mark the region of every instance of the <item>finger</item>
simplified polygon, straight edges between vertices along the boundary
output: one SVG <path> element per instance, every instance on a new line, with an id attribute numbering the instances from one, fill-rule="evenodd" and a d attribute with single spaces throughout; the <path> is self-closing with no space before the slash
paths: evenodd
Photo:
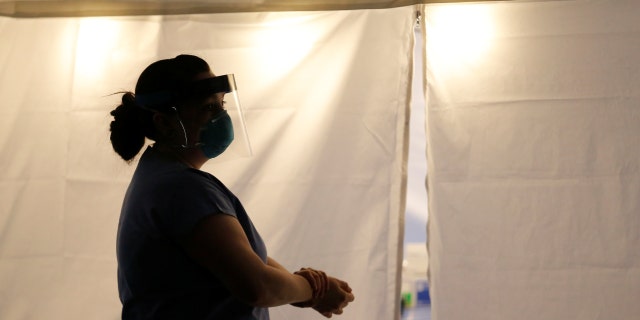
<path id="1" fill-rule="evenodd" d="M 346 299 L 345 300 L 349 302 L 351 302 L 355 300 L 355 296 L 351 293 L 349 293 L 346 295 Z"/>
<path id="2" fill-rule="evenodd" d="M 347 282 L 337 279 L 336 280 L 338 281 L 339 285 L 339 287 L 346 291 L 351 292 L 352 290 L 349 286 Z"/>

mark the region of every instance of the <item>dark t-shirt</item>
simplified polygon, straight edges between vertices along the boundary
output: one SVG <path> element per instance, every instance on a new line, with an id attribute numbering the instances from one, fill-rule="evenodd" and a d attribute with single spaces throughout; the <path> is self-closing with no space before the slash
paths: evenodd
<path id="1" fill-rule="evenodd" d="M 267 257 L 265 245 L 237 197 L 212 175 L 163 158 L 149 146 L 141 158 L 125 196 L 120 218 L 117 238 L 118 282 L 120 298 L 123 304 L 122 319 L 174 319 L 269 320 L 268 309 L 250 306 L 233 297 L 221 281 L 206 269 L 187 256 L 178 241 L 190 232 L 201 219 L 211 214 L 227 214 L 237 218 L 245 232 L 253 249 L 266 263 Z"/>

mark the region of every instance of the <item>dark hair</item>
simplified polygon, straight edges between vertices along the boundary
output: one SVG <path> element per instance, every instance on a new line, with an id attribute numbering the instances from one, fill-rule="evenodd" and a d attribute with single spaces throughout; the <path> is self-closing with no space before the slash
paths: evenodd
<path id="1" fill-rule="evenodd" d="M 110 124 L 110 138 L 113 149 L 126 161 L 130 161 L 139 153 L 145 142 L 145 137 L 155 141 L 158 137 L 152 119 L 154 112 L 170 112 L 170 108 L 180 101 L 165 101 L 161 103 L 142 105 L 136 101 L 136 95 L 177 92 L 181 90 L 194 80 L 195 75 L 210 70 L 209 65 L 201 58 L 191 55 L 180 55 L 172 59 L 166 59 L 157 61 L 148 66 L 141 74 L 136 84 L 135 93 L 129 92 L 123 92 L 121 103 L 110 114 L 115 118 Z"/>

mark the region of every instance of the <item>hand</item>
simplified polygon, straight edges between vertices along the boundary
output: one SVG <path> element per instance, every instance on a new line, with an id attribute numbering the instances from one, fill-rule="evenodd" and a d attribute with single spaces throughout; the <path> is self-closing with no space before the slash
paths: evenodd
<path id="1" fill-rule="evenodd" d="M 333 314 L 342 314 L 344 309 L 348 304 L 350 302 L 354 301 L 354 297 L 352 290 L 346 282 L 332 277 L 328 277 L 328 290 L 322 298 L 314 299 L 314 309 L 327 318 L 331 318 Z"/>

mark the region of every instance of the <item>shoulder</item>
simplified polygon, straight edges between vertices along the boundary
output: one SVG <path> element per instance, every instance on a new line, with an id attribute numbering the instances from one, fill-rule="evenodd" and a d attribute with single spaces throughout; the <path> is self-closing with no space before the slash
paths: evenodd
<path id="1" fill-rule="evenodd" d="M 219 185 L 217 179 L 206 173 L 191 169 L 186 169 L 179 172 L 165 173 L 157 178 L 152 191 L 155 200 L 153 204 L 155 210 L 162 218 L 165 229 L 178 239 L 189 233 L 198 222 L 208 216 L 222 214 L 237 217 L 236 203 L 234 197 L 225 192 L 224 187 Z"/>
<path id="2" fill-rule="evenodd" d="M 144 153 L 140 160 L 134 176 L 134 180 L 143 184 L 158 192 L 173 192 L 202 190 L 217 191 L 226 189 L 219 180 L 209 173 L 199 170 L 191 168 L 181 163 L 174 161 L 169 161 L 155 152 L 150 146 Z"/>
<path id="3" fill-rule="evenodd" d="M 212 192 L 214 193 L 228 196 L 230 192 L 222 182 L 209 173 L 195 169 L 188 168 L 180 172 L 177 172 L 167 177 L 163 183 L 166 184 L 171 184 L 176 191 L 191 191 Z"/>

